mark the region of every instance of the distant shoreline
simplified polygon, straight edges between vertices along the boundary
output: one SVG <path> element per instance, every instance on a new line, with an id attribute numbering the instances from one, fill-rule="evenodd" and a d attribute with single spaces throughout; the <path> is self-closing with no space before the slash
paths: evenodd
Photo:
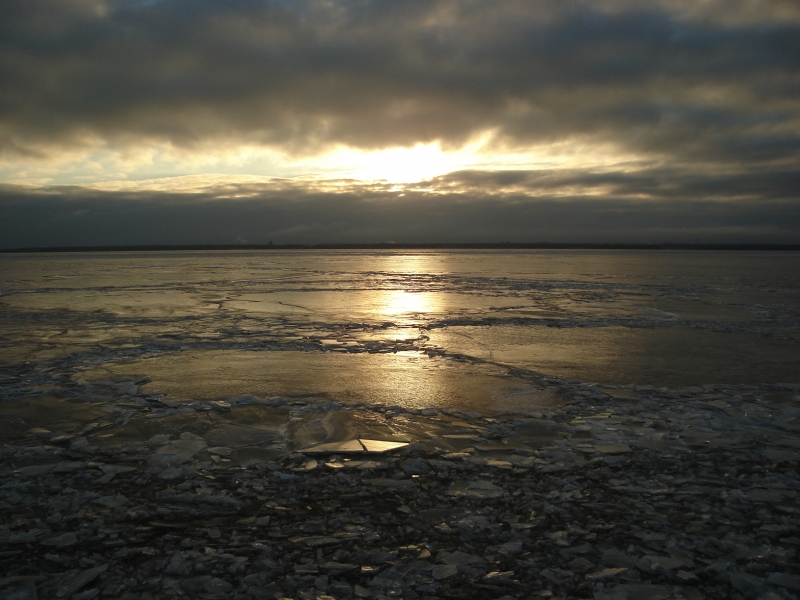
<path id="1" fill-rule="evenodd" d="M 1 254 L 22 253 L 52 253 L 186 251 L 268 250 L 471 250 L 494 249 L 501 250 L 531 249 L 536 250 L 713 250 L 740 251 L 800 251 L 800 244 L 686 244 L 674 243 L 652 244 L 544 243 L 366 243 L 362 244 L 346 243 L 330 243 L 328 244 L 208 244 L 186 245 L 124 245 L 39 247 L 0 249 Z"/>
<path id="2" fill-rule="evenodd" d="M 0 254 L 23 254 L 57 252 L 149 252 L 171 250 L 411 250 L 752 250 L 777 252 L 786 251 L 795 252 L 800 250 L 800 244 L 616 244 L 496 243 L 447 243 L 437 244 L 393 243 L 387 242 L 379 244 L 160 244 L 109 246 L 64 246 L 21 248 L 0 248 Z"/>

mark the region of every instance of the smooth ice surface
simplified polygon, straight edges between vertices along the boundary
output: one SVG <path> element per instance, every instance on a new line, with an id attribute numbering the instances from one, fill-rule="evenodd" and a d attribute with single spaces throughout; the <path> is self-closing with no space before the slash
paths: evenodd
<path id="1" fill-rule="evenodd" d="M 493 327 L 452 327 L 431 331 L 429 343 L 446 348 L 451 352 L 502 364 L 568 378 L 615 384 L 633 384 L 642 383 L 678 387 L 711 383 L 755 384 L 769 382 L 795 382 L 800 372 L 799 347 L 797 333 L 762 334 L 755 331 L 719 331 L 698 327 L 635 327 L 611 325 L 598 327 L 578 327 L 566 328 L 513 325 L 501 325 Z"/>
<path id="2" fill-rule="evenodd" d="M 490 364 L 467 365 L 438 357 L 430 358 L 417 352 L 344 354 L 329 352 L 271 351 L 210 351 L 188 351 L 94 368 L 81 372 L 78 377 L 93 380 L 123 377 L 150 378 L 150 382 L 143 386 L 144 391 L 161 391 L 178 400 L 204 399 L 241 394 L 296 396 L 315 395 L 344 401 L 399 405 L 421 408 L 435 406 L 498 410 L 536 405 L 549 405 L 557 402 L 552 394 L 538 389 L 524 380 L 508 376 L 506 370 Z"/>

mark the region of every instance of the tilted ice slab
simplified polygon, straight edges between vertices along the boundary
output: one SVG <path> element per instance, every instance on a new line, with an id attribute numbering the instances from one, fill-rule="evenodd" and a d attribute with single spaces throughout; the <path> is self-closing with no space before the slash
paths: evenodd
<path id="1" fill-rule="evenodd" d="M 307 454 L 340 453 L 382 453 L 404 447 L 408 446 L 408 442 L 398 442 L 381 440 L 363 439 L 354 439 L 345 441 L 322 444 L 301 449 L 300 452 Z"/>

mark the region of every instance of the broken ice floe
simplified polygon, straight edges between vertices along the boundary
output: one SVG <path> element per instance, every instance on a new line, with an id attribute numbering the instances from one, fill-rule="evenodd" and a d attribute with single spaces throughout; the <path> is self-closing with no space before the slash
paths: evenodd
<path id="1" fill-rule="evenodd" d="M 300 452 L 307 454 L 318 454 L 337 453 L 341 454 L 362 453 L 374 453 L 378 454 L 408 446 L 408 442 L 396 442 L 381 440 L 361 439 L 338 442 L 333 442 L 309 447 L 301 449 Z"/>
<path id="2" fill-rule="evenodd" d="M 706 388 L 678 402 L 657 389 L 638 389 L 636 402 L 593 399 L 517 414 L 487 416 L 458 410 L 413 411 L 395 407 L 340 404 L 321 399 L 229 398 L 230 410 L 213 407 L 146 420 L 146 401 L 127 420 L 108 426 L 88 427 L 108 414 L 90 412 L 70 430 L 66 422 L 42 423 L 2 446 L 0 558 L 10 576 L 0 580 L 0 595 L 33 589 L 43 597 L 145 596 L 180 595 L 247 599 L 259 594 L 275 597 L 321 598 L 447 596 L 481 597 L 591 596 L 604 599 L 748 597 L 789 599 L 798 593 L 798 463 L 800 459 L 800 399 L 769 403 L 759 388 Z"/>

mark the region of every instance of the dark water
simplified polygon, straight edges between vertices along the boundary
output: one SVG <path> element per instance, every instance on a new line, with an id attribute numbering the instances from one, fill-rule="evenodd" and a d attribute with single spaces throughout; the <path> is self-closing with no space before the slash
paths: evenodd
<path id="1" fill-rule="evenodd" d="M 37 393 L 72 382 L 125 377 L 148 380 L 145 390 L 161 390 L 174 399 L 225 397 L 238 394 L 308 396 L 418 407 L 449 406 L 480 410 L 556 402 L 548 383 L 638 384 L 680 388 L 710 384 L 753 384 L 800 381 L 800 254 L 759 252 L 581 251 L 263 251 L 5 255 L 0 258 L 0 384 L 6 394 Z"/>

